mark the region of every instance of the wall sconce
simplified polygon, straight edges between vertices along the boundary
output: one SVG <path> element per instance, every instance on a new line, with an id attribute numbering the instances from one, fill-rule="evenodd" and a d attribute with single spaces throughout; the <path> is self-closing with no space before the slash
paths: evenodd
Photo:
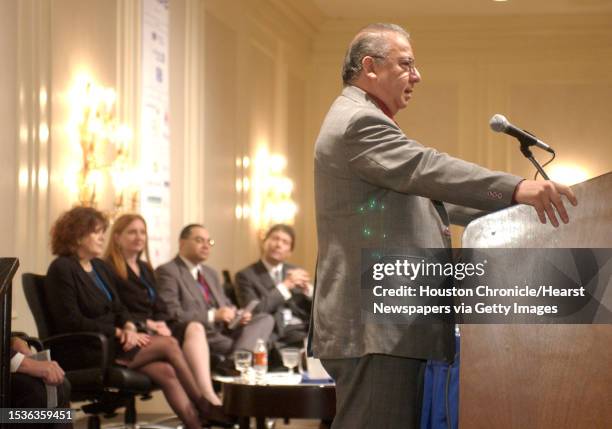
<path id="1" fill-rule="evenodd" d="M 81 168 L 78 179 L 78 200 L 81 205 L 88 206 L 96 206 L 98 201 L 98 194 L 102 188 L 106 175 L 110 175 L 115 194 L 114 204 L 111 214 L 112 218 L 125 209 L 135 210 L 138 202 L 137 192 L 133 191 L 128 207 L 125 200 L 129 188 L 133 186 L 133 180 L 134 176 L 130 158 L 130 144 L 132 140 L 132 130 L 124 124 L 119 124 L 116 118 L 115 111 L 116 94 L 113 89 L 99 86 L 88 79 L 84 78 L 79 80 L 73 89 L 72 100 L 73 117 L 71 122 L 76 129 L 82 156 Z"/>
<path id="2" fill-rule="evenodd" d="M 240 198 L 244 204 L 238 204 L 236 208 L 236 218 L 249 218 L 257 230 L 264 231 L 274 224 L 279 223 L 293 224 L 298 207 L 292 198 L 293 182 L 284 173 L 287 163 L 285 156 L 274 154 L 270 154 L 265 150 L 260 150 L 252 161 L 249 157 L 237 158 L 236 164 L 239 169 L 239 176 L 236 181 L 236 190 L 240 197 L 241 193 L 245 198 Z"/>

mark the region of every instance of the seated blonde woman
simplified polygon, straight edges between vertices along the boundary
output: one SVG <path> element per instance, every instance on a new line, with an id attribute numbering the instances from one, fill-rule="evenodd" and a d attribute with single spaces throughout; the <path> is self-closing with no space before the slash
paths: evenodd
<path id="1" fill-rule="evenodd" d="M 46 303 L 49 307 L 52 334 L 89 331 L 102 333 L 109 338 L 109 343 L 113 345 L 112 356 L 116 362 L 147 375 L 160 386 L 169 404 L 188 429 L 201 428 L 201 420 L 229 422 L 218 406 L 210 403 L 200 389 L 178 343 L 173 337 L 153 336 L 137 332 L 133 319 L 118 297 L 112 269 L 99 258 L 104 250 L 104 233 L 109 223 L 102 213 L 90 207 L 75 207 L 61 216 L 52 227 L 51 236 L 52 253 L 58 256 L 49 266 L 45 282 Z M 93 358 L 100 351 L 83 345 L 73 357 L 76 366 L 81 360 Z"/>
<path id="2" fill-rule="evenodd" d="M 147 227 L 144 218 L 138 214 L 126 214 L 119 217 L 112 226 L 109 240 L 104 259 L 113 269 L 117 277 L 116 286 L 120 299 L 128 309 L 137 323 L 148 331 L 163 336 L 174 336 L 182 346 L 183 352 L 193 372 L 200 389 L 208 401 L 215 405 L 221 405 L 221 401 L 214 391 L 211 380 L 209 349 L 205 331 L 203 325 L 197 321 L 181 322 L 168 319 L 163 301 L 158 298 L 155 278 L 149 256 Z"/>

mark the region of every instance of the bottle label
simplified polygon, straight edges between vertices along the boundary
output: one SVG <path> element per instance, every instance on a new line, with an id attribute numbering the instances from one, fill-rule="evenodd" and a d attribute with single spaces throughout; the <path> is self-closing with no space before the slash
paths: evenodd
<path id="1" fill-rule="evenodd" d="M 260 353 L 254 353 L 254 366 L 267 366 L 267 353 L 263 352 L 258 352 Z"/>

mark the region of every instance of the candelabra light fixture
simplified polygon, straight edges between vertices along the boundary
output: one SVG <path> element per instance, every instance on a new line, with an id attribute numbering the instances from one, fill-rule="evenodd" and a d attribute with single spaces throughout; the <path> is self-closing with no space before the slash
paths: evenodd
<path id="1" fill-rule="evenodd" d="M 261 149 L 252 160 L 247 156 L 235 159 L 238 173 L 236 181 L 236 190 L 239 196 L 239 202 L 236 207 L 236 217 L 250 220 L 255 229 L 262 232 L 274 224 L 281 223 L 293 224 L 298 207 L 292 197 L 294 186 L 293 181 L 284 174 L 288 162 L 283 155 L 269 153 L 266 149 Z"/>
<path id="2" fill-rule="evenodd" d="M 131 153 L 132 131 L 127 125 L 118 123 L 115 110 L 116 94 L 112 88 L 99 86 L 90 79 L 79 79 L 73 90 L 71 104 L 73 115 L 71 122 L 76 129 L 82 157 L 80 171 L 78 177 L 78 200 L 81 205 L 88 206 L 97 206 L 103 182 L 110 176 L 114 194 L 114 200 L 111 216 L 126 210 L 135 210 L 138 202 L 137 190 L 133 189 L 135 175 L 131 159 Z"/>

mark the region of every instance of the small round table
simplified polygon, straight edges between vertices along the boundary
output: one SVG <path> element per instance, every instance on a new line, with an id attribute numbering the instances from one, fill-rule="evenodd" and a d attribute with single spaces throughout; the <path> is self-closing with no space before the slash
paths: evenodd
<path id="1" fill-rule="evenodd" d="M 333 383 L 316 384 L 302 383 L 295 385 L 272 385 L 268 384 L 260 385 L 244 384 L 233 380 L 221 379 L 223 394 L 223 408 L 226 413 L 239 417 L 240 429 L 249 429 L 249 417 L 256 417 L 257 429 L 265 429 L 265 418 L 300 418 L 321 419 L 321 428 L 328 427 L 335 415 L 335 388 Z"/>

